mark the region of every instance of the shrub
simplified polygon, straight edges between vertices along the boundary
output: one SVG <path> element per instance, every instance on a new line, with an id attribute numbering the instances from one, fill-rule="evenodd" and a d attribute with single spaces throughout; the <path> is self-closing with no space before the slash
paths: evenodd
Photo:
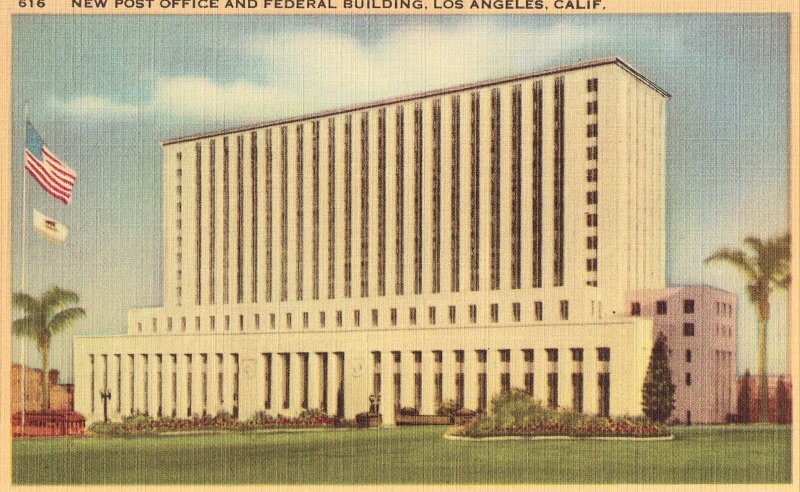
<path id="1" fill-rule="evenodd" d="M 453 416 L 461 407 L 454 399 L 450 399 L 443 402 L 438 406 L 436 414 L 440 416 Z"/>
<path id="2" fill-rule="evenodd" d="M 402 407 L 400 410 L 400 415 L 405 416 L 414 416 L 419 415 L 419 413 L 417 409 L 413 407 Z"/>

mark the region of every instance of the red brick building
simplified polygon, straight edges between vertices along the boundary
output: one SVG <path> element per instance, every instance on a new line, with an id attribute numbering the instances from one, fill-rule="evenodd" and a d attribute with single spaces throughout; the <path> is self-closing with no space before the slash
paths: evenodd
<path id="1" fill-rule="evenodd" d="M 72 411 L 74 407 L 74 386 L 70 384 L 59 384 L 59 371 L 54 369 L 49 371 L 50 383 L 50 409 L 56 411 Z M 43 370 L 36 368 L 26 367 L 26 412 L 42 411 L 43 389 Z M 21 411 L 22 406 L 21 383 L 22 372 L 20 364 L 12 364 L 11 379 L 11 415 Z"/>

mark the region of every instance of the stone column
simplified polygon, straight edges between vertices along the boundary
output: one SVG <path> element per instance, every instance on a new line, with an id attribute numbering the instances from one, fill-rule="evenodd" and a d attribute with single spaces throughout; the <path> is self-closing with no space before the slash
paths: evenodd
<path id="1" fill-rule="evenodd" d="M 464 407 L 473 410 L 477 409 L 478 399 L 478 371 L 477 352 L 473 349 L 464 349 Z"/>
<path id="2" fill-rule="evenodd" d="M 404 351 L 401 355 L 401 407 L 414 407 L 415 385 L 414 376 L 415 370 L 414 355 L 412 351 Z"/>

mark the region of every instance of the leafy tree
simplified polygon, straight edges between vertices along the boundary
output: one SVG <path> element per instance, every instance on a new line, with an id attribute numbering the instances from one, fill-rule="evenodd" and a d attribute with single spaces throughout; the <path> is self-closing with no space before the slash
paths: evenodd
<path id="1" fill-rule="evenodd" d="M 49 351 L 53 336 L 73 326 L 76 321 L 86 315 L 83 308 L 75 306 L 62 308 L 79 303 L 79 296 L 74 292 L 53 286 L 37 298 L 21 291 L 12 294 L 12 303 L 14 307 L 23 311 L 25 316 L 13 321 L 12 331 L 15 335 L 27 337 L 34 341 L 41 355 L 43 376 L 42 411 L 48 411 L 50 407 Z"/>
<path id="2" fill-rule="evenodd" d="M 741 249 L 722 248 L 706 258 L 705 262 L 722 261 L 729 263 L 742 272 L 746 276 L 748 294 L 751 302 L 757 309 L 758 325 L 758 375 L 760 379 L 759 392 L 759 420 L 765 423 L 768 419 L 768 385 L 766 368 L 767 350 L 766 343 L 770 304 L 769 299 L 774 290 L 788 289 L 790 282 L 790 234 L 770 238 L 765 241 L 755 237 L 748 237 L 743 241 L 753 254 Z"/>
<path id="3" fill-rule="evenodd" d="M 776 423 L 783 424 L 788 422 L 788 416 L 790 412 L 788 405 L 787 390 L 783 376 L 781 375 L 778 380 L 776 386 Z"/>
<path id="4" fill-rule="evenodd" d="M 737 399 L 737 415 L 739 423 L 746 423 L 750 422 L 750 402 L 751 398 L 750 393 L 750 377 L 751 377 L 749 369 L 746 370 L 741 382 Z"/>
<path id="5" fill-rule="evenodd" d="M 655 422 L 665 422 L 670 416 L 675 407 L 675 386 L 672 382 L 671 371 L 669 367 L 667 339 L 663 332 L 659 332 L 652 350 L 642 391 L 643 403 L 643 410 L 646 416 Z"/>

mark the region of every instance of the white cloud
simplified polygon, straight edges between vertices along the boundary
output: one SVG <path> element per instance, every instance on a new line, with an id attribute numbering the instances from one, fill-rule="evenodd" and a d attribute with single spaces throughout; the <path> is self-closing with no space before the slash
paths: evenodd
<path id="1" fill-rule="evenodd" d="M 107 98 L 95 96 L 83 96 L 66 101 L 57 99 L 53 100 L 53 107 L 57 110 L 65 113 L 70 116 L 82 119 L 93 118 L 122 118 L 136 116 L 138 110 L 137 105 L 115 102 Z"/>

